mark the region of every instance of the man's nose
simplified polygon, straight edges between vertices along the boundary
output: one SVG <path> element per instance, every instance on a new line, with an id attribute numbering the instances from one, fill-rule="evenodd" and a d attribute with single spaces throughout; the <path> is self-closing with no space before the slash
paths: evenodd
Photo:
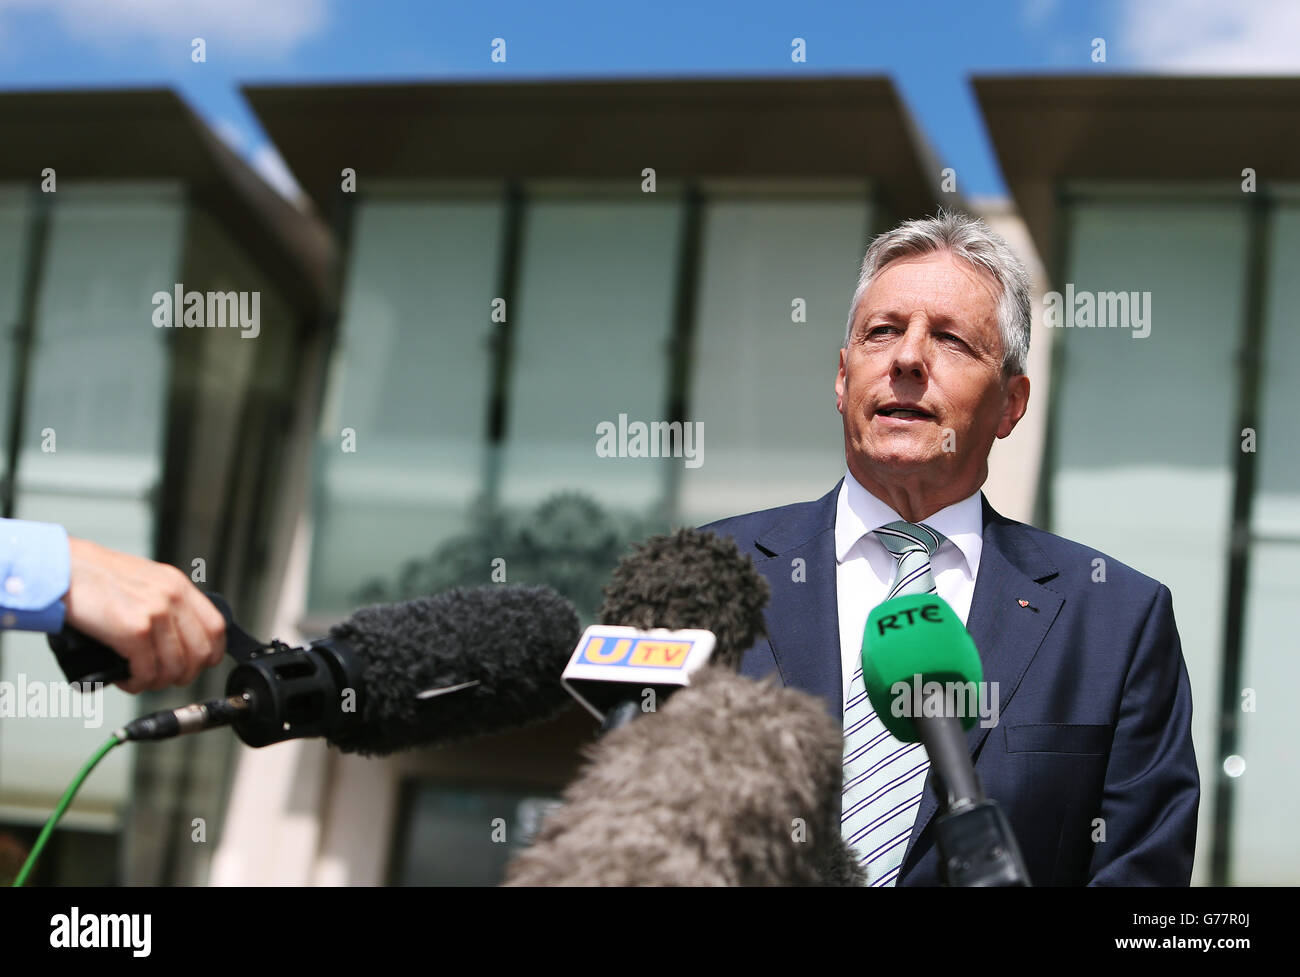
<path id="1" fill-rule="evenodd" d="M 929 323 L 922 318 L 910 321 L 894 349 L 894 370 L 896 375 L 909 373 L 923 378 L 926 368 L 927 345 L 929 340 Z"/>

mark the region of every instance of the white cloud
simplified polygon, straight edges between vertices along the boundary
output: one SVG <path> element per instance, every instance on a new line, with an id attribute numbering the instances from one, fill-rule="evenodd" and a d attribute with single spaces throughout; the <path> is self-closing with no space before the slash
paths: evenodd
<path id="1" fill-rule="evenodd" d="M 1056 14 L 1059 0 L 1022 0 L 1021 9 L 1021 19 L 1023 24 L 1028 27 L 1035 28 L 1042 26 L 1045 22 Z"/>
<path id="2" fill-rule="evenodd" d="M 171 45 L 188 57 L 190 40 L 195 37 L 205 38 L 209 62 L 219 57 L 222 48 L 243 55 L 282 55 L 319 32 L 327 21 L 327 0 L 223 0 L 213 3 L 200 3 L 189 0 L 0 0 L 0 31 L 5 26 L 2 19 L 8 10 L 42 10 L 54 15 L 68 35 L 101 46 L 112 46 L 124 39 L 145 38 Z"/>
<path id="3" fill-rule="evenodd" d="M 1300 4 L 1293 0 L 1144 0 L 1128 4 L 1121 13 L 1121 34 L 1126 54 L 1140 65 L 1180 73 L 1283 74 L 1300 70 Z"/>

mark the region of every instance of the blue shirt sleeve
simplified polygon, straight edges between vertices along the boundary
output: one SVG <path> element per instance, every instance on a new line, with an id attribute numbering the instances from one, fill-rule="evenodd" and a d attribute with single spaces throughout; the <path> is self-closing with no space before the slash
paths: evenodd
<path id="1" fill-rule="evenodd" d="M 70 554 L 66 530 L 61 525 L 0 518 L 0 629 L 57 632 L 63 628 L 65 612 L 63 598 L 67 593 L 70 577 Z"/>

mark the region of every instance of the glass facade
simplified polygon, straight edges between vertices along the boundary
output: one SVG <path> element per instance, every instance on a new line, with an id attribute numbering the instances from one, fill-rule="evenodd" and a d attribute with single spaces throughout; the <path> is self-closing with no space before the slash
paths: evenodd
<path id="1" fill-rule="evenodd" d="M 872 210 L 866 193 L 833 199 L 768 199 L 753 196 L 716 198 L 706 203 L 695 354 L 690 392 L 691 415 L 702 422 L 705 433 L 705 464 L 684 474 L 681 522 L 692 525 L 763 508 L 819 498 L 832 488 L 845 471 L 842 424 L 834 403 L 834 384 L 849 305 L 871 229 Z"/>
<path id="2" fill-rule="evenodd" d="M 534 196 L 527 202 L 522 239 L 521 270 L 500 495 L 507 506 L 532 508 L 558 493 L 579 490 L 607 512 L 647 513 L 664 500 L 666 467 L 683 462 L 660 458 L 609 457 L 597 454 L 597 425 L 604 421 L 617 427 L 621 413 L 631 422 L 665 419 L 672 350 L 673 303 L 682 215 L 681 196 L 665 193 L 588 199 L 578 196 Z"/>
<path id="3" fill-rule="evenodd" d="M 316 456 L 313 551 L 309 605 L 313 610 L 346 611 L 355 606 L 357 589 L 376 581 L 384 585 L 396 566 L 423 556 L 459 531 L 466 508 L 479 492 L 487 452 L 484 391 L 489 379 L 490 301 L 495 294 L 502 219 L 502 200 L 496 195 L 473 199 L 367 199 L 359 204 L 354 215 L 340 327 Z"/>
<path id="4" fill-rule="evenodd" d="M 14 470 L 12 516 L 64 525 L 68 532 L 121 552 L 172 562 L 230 600 L 242 624 L 256 632 L 268 585 L 264 555 L 274 532 L 272 498 L 280 494 L 286 423 L 303 377 L 294 375 L 302 313 L 240 237 L 247 225 L 221 219 L 220 202 L 196 197 L 182 182 L 66 182 L 48 196 L 29 186 L 0 186 L 0 338 L 4 355 L 0 389 L 0 459 Z M 130 747 L 109 753 L 83 785 L 37 869 L 38 882 L 202 881 L 209 846 L 192 844 L 190 820 L 176 815 L 183 808 L 201 812 L 209 832 L 220 831 L 234 737 L 182 737 L 141 751 Z M 140 713 L 213 697 L 223 688 L 226 668 L 207 670 L 189 687 L 131 696 L 109 687 L 98 697 L 54 697 L 65 681 L 42 633 L 0 631 L 0 693 L 8 710 L 24 695 L 25 714 L 0 716 L 0 878 L 17 869 L 11 857 L 29 846 L 77 770 L 113 730 Z M 181 286 L 188 292 L 241 292 L 257 299 L 258 333 L 248 341 L 236 329 L 158 328 L 154 295 Z M 22 417 L 16 444 L 10 436 L 15 417 Z M 48 704 L 38 716 L 31 695 Z"/>
<path id="5" fill-rule="evenodd" d="M 1239 754 L 1245 762 L 1241 775 L 1232 782 L 1235 796 L 1232 830 L 1232 879 L 1233 884 L 1295 885 L 1300 873 L 1293 818 L 1300 806 L 1295 711 L 1286 690 L 1300 686 L 1300 659 L 1294 653 L 1294 614 L 1300 606 L 1300 457 L 1294 432 L 1300 412 L 1300 335 L 1293 311 L 1300 306 L 1300 283 L 1294 271 L 1300 264 L 1300 200 L 1281 200 L 1272 212 L 1267 257 L 1263 348 L 1261 352 L 1255 488 L 1252 511 L 1243 650 Z"/>
<path id="6" fill-rule="evenodd" d="M 69 532 L 130 554 L 153 555 L 155 495 L 160 480 L 168 372 L 164 332 L 151 326 L 152 294 L 178 280 L 185 201 L 177 188 L 61 187 L 50 215 L 39 281 L 30 358 L 27 363 L 25 416 L 16 474 L 15 517 L 63 524 Z M 74 772 L 115 728 L 134 715 L 138 702 L 113 690 L 105 690 L 98 719 L 8 719 L 0 724 L 0 799 L 10 819 L 42 822 Z M 113 828 L 129 793 L 133 753 L 121 749 L 108 755 L 80 792 L 73 810 L 101 828 Z M 4 632 L 0 680 L 16 684 L 64 680 L 42 634 Z M 0 308 L 15 309 L 8 279 L 0 289 Z M 25 271 L 29 254 L 13 263 Z"/>
<path id="7" fill-rule="evenodd" d="M 1094 547 L 1169 586 L 1193 691 L 1193 737 L 1202 783 L 1194 884 L 1209 882 L 1219 757 L 1220 710 L 1234 497 L 1243 439 L 1236 428 L 1244 390 L 1237 367 L 1246 341 L 1251 221 L 1246 202 L 1221 195 L 1090 187 L 1066 194 L 1061 221 L 1067 235 L 1064 266 L 1053 286 L 1068 302 L 1067 288 L 1096 296 L 1098 315 L 1106 292 L 1130 292 L 1129 320 L 1120 326 L 1055 328 L 1056 368 L 1047 489 L 1051 531 Z M 1247 884 L 1297 878 L 1300 862 L 1276 813 L 1291 808 L 1297 799 L 1281 728 L 1288 710 L 1265 690 L 1281 688 L 1294 664 L 1286 653 L 1281 608 L 1297 606 L 1293 587 L 1300 537 L 1295 456 L 1278 438 L 1295 409 L 1297 342 L 1287 316 L 1296 286 L 1283 269 L 1294 266 L 1299 241 L 1293 211 L 1277 214 L 1269 252 L 1267 354 L 1263 359 L 1261 432 L 1273 431 L 1270 442 L 1260 441 L 1253 532 L 1280 537 L 1251 549 L 1245 684 L 1259 694 L 1258 709 L 1242 715 L 1246 773 L 1234 784 L 1232 883 Z M 1137 338 L 1146 329 L 1134 301 L 1149 302 L 1149 335 Z"/>
<path id="8" fill-rule="evenodd" d="M 0 439 L 8 440 L 13 408 L 13 385 L 18 379 L 14 365 L 17 361 L 19 340 L 16 327 L 21 311 L 24 281 L 28 266 L 26 256 L 29 245 L 33 199 L 29 188 L 0 184 L 0 433 Z M 8 476 L 9 452 L 0 452 L 0 478 Z"/>
<path id="9" fill-rule="evenodd" d="M 833 194 L 688 193 L 680 187 L 652 194 L 532 187 L 510 203 L 503 195 L 423 197 L 407 189 L 363 198 L 356 203 L 341 324 L 316 460 L 316 510 L 308 607 L 319 615 L 339 615 L 365 600 L 394 599 L 492 580 L 551 583 L 592 616 L 608 574 L 629 542 L 668 528 L 823 495 L 843 473 L 843 450 L 832 387 L 845 316 L 872 217 L 867 188 Z M 347 429 L 355 431 L 355 452 L 344 441 Z M 503 420 L 499 431 L 489 429 L 495 410 Z M 675 382 L 684 392 L 673 415 Z"/>

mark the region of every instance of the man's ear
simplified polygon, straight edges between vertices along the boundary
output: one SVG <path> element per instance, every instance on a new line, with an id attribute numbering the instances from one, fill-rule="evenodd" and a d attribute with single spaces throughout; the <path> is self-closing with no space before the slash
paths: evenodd
<path id="1" fill-rule="evenodd" d="M 1030 380 L 1025 374 L 1011 376 L 1007 382 L 1006 404 L 1003 411 L 996 434 L 998 439 L 1007 438 L 1026 411 L 1030 392 Z"/>
<path id="2" fill-rule="evenodd" d="M 836 403 L 837 411 L 842 414 L 844 411 L 843 404 L 846 376 L 845 372 L 846 354 L 846 349 L 842 348 L 839 352 L 839 365 L 835 382 Z"/>

